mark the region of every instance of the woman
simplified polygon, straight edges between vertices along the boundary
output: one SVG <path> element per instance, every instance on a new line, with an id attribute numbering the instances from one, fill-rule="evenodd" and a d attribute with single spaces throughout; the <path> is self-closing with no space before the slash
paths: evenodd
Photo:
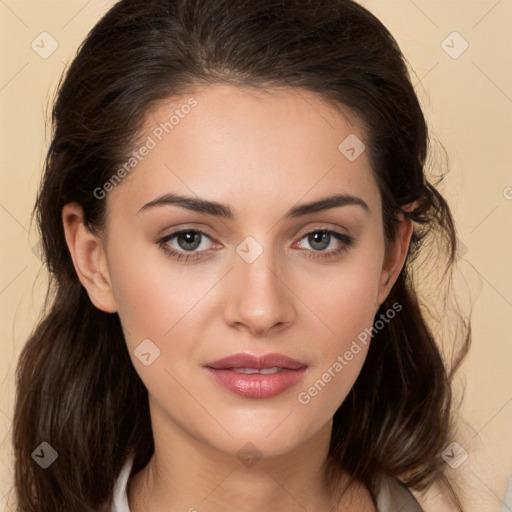
<path id="1" fill-rule="evenodd" d="M 470 340 L 451 369 L 446 367 L 422 312 L 412 276 L 412 265 L 430 239 L 438 239 L 448 255 L 447 271 L 454 260 L 455 230 L 448 204 L 426 177 L 428 130 L 398 45 L 384 26 L 364 8 L 348 0 L 298 1 L 120 0 L 91 31 L 61 82 L 53 111 L 54 132 L 36 207 L 47 264 L 54 283 L 52 305 L 26 344 L 19 362 L 14 430 L 16 492 L 20 511 L 301 510 L 422 511 L 412 493 L 440 483 L 449 491 L 454 508 L 462 510 L 461 502 L 446 477 L 441 452 L 449 445 L 452 419 L 450 380 Z"/>

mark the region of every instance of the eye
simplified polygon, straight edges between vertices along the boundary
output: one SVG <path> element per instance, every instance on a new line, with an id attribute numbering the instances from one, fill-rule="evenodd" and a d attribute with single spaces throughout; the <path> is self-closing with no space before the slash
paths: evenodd
<path id="1" fill-rule="evenodd" d="M 184 258 L 186 261 L 201 258 L 209 250 L 206 240 L 212 240 L 207 234 L 201 231 L 189 229 L 177 231 L 163 238 L 158 241 L 159 246 L 172 258 L 178 260 Z"/>
<path id="2" fill-rule="evenodd" d="M 307 257 L 318 258 L 331 258 L 337 256 L 343 251 L 349 248 L 353 243 L 353 237 L 333 230 L 325 229 L 321 230 L 317 229 L 306 234 L 300 239 L 302 240 L 306 239 L 312 250 L 306 251 Z M 331 250 L 325 250 L 331 247 Z"/>
<path id="3" fill-rule="evenodd" d="M 183 229 L 172 233 L 157 241 L 158 244 L 167 255 L 175 260 L 193 261 L 205 257 L 213 249 L 209 246 L 213 241 L 207 234 L 201 231 L 192 229 Z M 330 229 L 316 229 L 305 234 L 301 237 L 300 241 L 306 239 L 306 242 L 312 249 L 305 248 L 304 253 L 305 257 L 312 258 L 334 258 L 353 244 L 353 237 Z M 299 248 L 304 249 L 303 244 L 299 242 Z"/>

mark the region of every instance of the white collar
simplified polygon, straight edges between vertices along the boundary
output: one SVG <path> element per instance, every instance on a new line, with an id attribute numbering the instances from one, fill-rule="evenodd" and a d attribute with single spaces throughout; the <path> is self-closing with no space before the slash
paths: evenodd
<path id="1" fill-rule="evenodd" d="M 133 458 L 129 458 L 124 465 L 118 478 L 115 485 L 114 492 L 114 498 L 113 503 L 112 512 L 130 512 L 128 501 L 127 492 L 127 484 L 133 462 Z"/>

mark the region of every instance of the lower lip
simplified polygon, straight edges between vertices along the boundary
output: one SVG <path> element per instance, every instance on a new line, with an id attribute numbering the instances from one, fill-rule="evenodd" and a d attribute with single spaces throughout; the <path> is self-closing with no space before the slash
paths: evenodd
<path id="1" fill-rule="evenodd" d="M 307 367 L 296 369 L 284 369 L 280 372 L 272 374 L 247 374 L 239 373 L 229 369 L 216 369 L 208 367 L 206 368 L 214 380 L 223 387 L 236 394 L 248 398 L 270 398 L 278 395 L 297 383 L 305 374 Z"/>

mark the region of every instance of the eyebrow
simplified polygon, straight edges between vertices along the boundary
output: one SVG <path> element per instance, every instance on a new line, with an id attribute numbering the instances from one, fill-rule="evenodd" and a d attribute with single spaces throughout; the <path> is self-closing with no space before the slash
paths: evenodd
<path id="1" fill-rule="evenodd" d="M 138 213 L 162 206 L 171 205 L 178 206 L 189 210 L 232 220 L 236 218 L 232 209 L 228 206 L 218 202 L 203 199 L 195 197 L 185 196 L 172 193 L 168 193 L 153 200 L 141 207 Z M 322 199 L 292 207 L 283 217 L 287 219 L 291 219 L 301 217 L 309 214 L 327 210 L 338 207 L 353 205 L 362 207 L 366 212 L 370 212 L 370 209 L 365 201 L 358 197 L 347 194 L 336 194 Z"/>

